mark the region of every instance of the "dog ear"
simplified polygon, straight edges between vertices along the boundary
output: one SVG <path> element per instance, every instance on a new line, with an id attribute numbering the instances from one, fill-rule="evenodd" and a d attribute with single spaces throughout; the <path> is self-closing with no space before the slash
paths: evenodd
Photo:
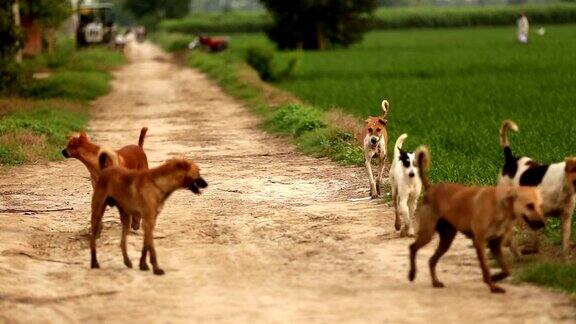
<path id="1" fill-rule="evenodd" d="M 565 172 L 568 173 L 576 173 L 576 158 L 574 157 L 569 157 L 565 159 Z"/>
<path id="2" fill-rule="evenodd" d="M 88 137 L 85 131 L 81 131 L 79 137 L 80 140 L 83 141 L 87 141 L 88 139 Z"/>
<path id="3" fill-rule="evenodd" d="M 190 165 L 186 160 L 177 160 L 176 163 L 176 167 L 179 169 L 187 171 L 189 170 L 191 166 Z"/>
<path id="4" fill-rule="evenodd" d="M 507 208 L 512 208 L 513 204 L 515 200 L 518 196 L 518 189 L 514 187 L 510 187 L 506 189 L 506 190 L 501 196 L 500 194 L 499 202 L 502 207 Z"/>
<path id="5" fill-rule="evenodd" d="M 369 118 L 368 117 L 365 121 L 366 124 L 370 123 L 371 119 Z"/>
<path id="6" fill-rule="evenodd" d="M 388 125 L 387 124 L 387 119 L 380 118 L 379 117 L 378 122 L 384 126 Z"/>

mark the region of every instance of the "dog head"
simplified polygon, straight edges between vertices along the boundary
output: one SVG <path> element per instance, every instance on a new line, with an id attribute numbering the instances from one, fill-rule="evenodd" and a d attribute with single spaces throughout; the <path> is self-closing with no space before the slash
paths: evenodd
<path id="1" fill-rule="evenodd" d="M 207 182 L 201 177 L 199 167 L 195 163 L 190 160 L 186 159 L 175 159 L 167 163 L 173 163 L 178 170 L 183 171 L 182 183 L 182 187 L 187 188 L 196 194 L 202 194 L 201 190 L 208 186 Z"/>
<path id="2" fill-rule="evenodd" d="M 365 120 L 366 125 L 365 126 L 367 133 L 366 132 L 370 145 L 375 147 L 382 138 L 386 132 L 385 128 L 387 124 L 387 120 L 382 117 L 370 117 Z"/>
<path id="3" fill-rule="evenodd" d="M 565 159 L 565 178 L 569 185 L 573 193 L 576 193 L 576 157 L 570 157 Z"/>
<path id="4" fill-rule="evenodd" d="M 66 148 L 61 151 L 62 155 L 66 158 L 80 158 L 81 154 L 81 148 L 85 146 L 90 143 L 87 135 L 85 132 L 81 132 L 81 133 L 68 136 L 68 143 Z"/>
<path id="5" fill-rule="evenodd" d="M 402 169 L 404 176 L 411 178 L 417 177 L 418 175 L 418 165 L 416 159 L 415 153 L 413 152 L 409 152 L 405 151 L 400 148 L 398 148 L 400 153 L 399 159 L 402 164 Z"/>
<path id="6" fill-rule="evenodd" d="M 545 222 L 542 198 L 539 190 L 533 187 L 519 186 L 521 187 L 508 187 L 503 196 L 504 205 L 509 208 L 515 218 L 522 219 L 528 226 L 534 230 L 535 230 L 545 227 Z"/>

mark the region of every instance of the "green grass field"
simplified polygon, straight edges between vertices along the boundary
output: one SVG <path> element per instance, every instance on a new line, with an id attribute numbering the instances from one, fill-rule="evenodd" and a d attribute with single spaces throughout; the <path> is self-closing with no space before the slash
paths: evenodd
<path id="1" fill-rule="evenodd" d="M 532 156 L 543 162 L 561 161 L 565 156 L 576 155 L 576 129 L 573 125 L 576 112 L 576 25 L 563 26 L 547 26 L 545 36 L 532 35 L 528 46 L 515 43 L 515 30 L 511 28 L 412 30 L 377 32 L 367 34 L 364 42 L 348 49 L 323 52 L 305 52 L 296 77 L 276 84 L 308 102 L 325 110 L 335 107 L 341 108 L 359 118 L 380 113 L 380 101 L 385 97 L 392 103 L 389 116 L 390 150 L 398 135 L 405 132 L 409 134 L 406 148 L 413 148 L 419 144 L 429 144 L 433 156 L 432 179 L 436 181 L 456 181 L 472 183 L 495 183 L 503 159 L 498 143 L 498 129 L 503 118 L 511 118 L 519 124 L 521 133 L 511 135 L 514 152 Z M 240 35 L 232 38 L 234 51 L 240 54 L 249 45 L 266 42 L 264 36 Z"/>

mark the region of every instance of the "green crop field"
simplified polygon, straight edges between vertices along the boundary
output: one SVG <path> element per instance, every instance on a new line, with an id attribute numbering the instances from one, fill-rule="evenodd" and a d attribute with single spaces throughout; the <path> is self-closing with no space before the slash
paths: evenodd
<path id="1" fill-rule="evenodd" d="M 515 29 L 503 27 L 474 29 L 410 30 L 367 33 L 364 42 L 348 49 L 322 52 L 305 52 L 297 74 L 293 78 L 276 84 L 312 104 L 327 110 L 334 107 L 341 108 L 359 118 L 380 113 L 380 101 L 385 97 L 392 103 L 389 116 L 390 151 L 398 135 L 405 132 L 410 135 L 405 147 L 412 149 L 422 143 L 430 146 L 433 157 L 432 177 L 434 181 L 459 181 L 471 183 L 495 183 L 503 160 L 498 143 L 498 129 L 503 118 L 511 118 L 519 124 L 521 133 L 510 135 L 515 153 L 531 155 L 542 162 L 554 162 L 576 153 L 576 25 L 546 26 L 545 36 L 532 35 L 528 45 L 523 46 L 515 42 Z M 266 42 L 264 36 L 240 35 L 232 38 L 233 50 L 240 54 L 246 46 Z"/>

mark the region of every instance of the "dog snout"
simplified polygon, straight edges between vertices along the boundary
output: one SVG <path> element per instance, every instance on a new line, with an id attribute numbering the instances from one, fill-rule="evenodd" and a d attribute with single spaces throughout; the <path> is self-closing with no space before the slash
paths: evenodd
<path id="1" fill-rule="evenodd" d="M 209 185 L 208 184 L 201 176 L 200 178 L 198 178 L 195 182 L 196 185 L 200 188 L 205 188 Z"/>
<path id="2" fill-rule="evenodd" d="M 545 222 L 542 220 L 531 220 L 525 215 L 523 215 L 523 217 L 525 221 L 532 230 L 536 230 L 541 229 L 545 227 Z"/>
<path id="3" fill-rule="evenodd" d="M 372 137 L 371 139 L 371 143 L 374 144 L 375 144 L 379 141 L 378 140 L 376 137 Z"/>
<path id="4" fill-rule="evenodd" d="M 66 158 L 70 158 L 70 156 L 67 150 L 65 149 L 61 151 L 62 155 Z"/>
<path id="5" fill-rule="evenodd" d="M 408 175 L 410 176 L 408 177 L 412 177 L 411 178 L 415 176 L 415 173 L 414 172 L 410 172 Z"/>

